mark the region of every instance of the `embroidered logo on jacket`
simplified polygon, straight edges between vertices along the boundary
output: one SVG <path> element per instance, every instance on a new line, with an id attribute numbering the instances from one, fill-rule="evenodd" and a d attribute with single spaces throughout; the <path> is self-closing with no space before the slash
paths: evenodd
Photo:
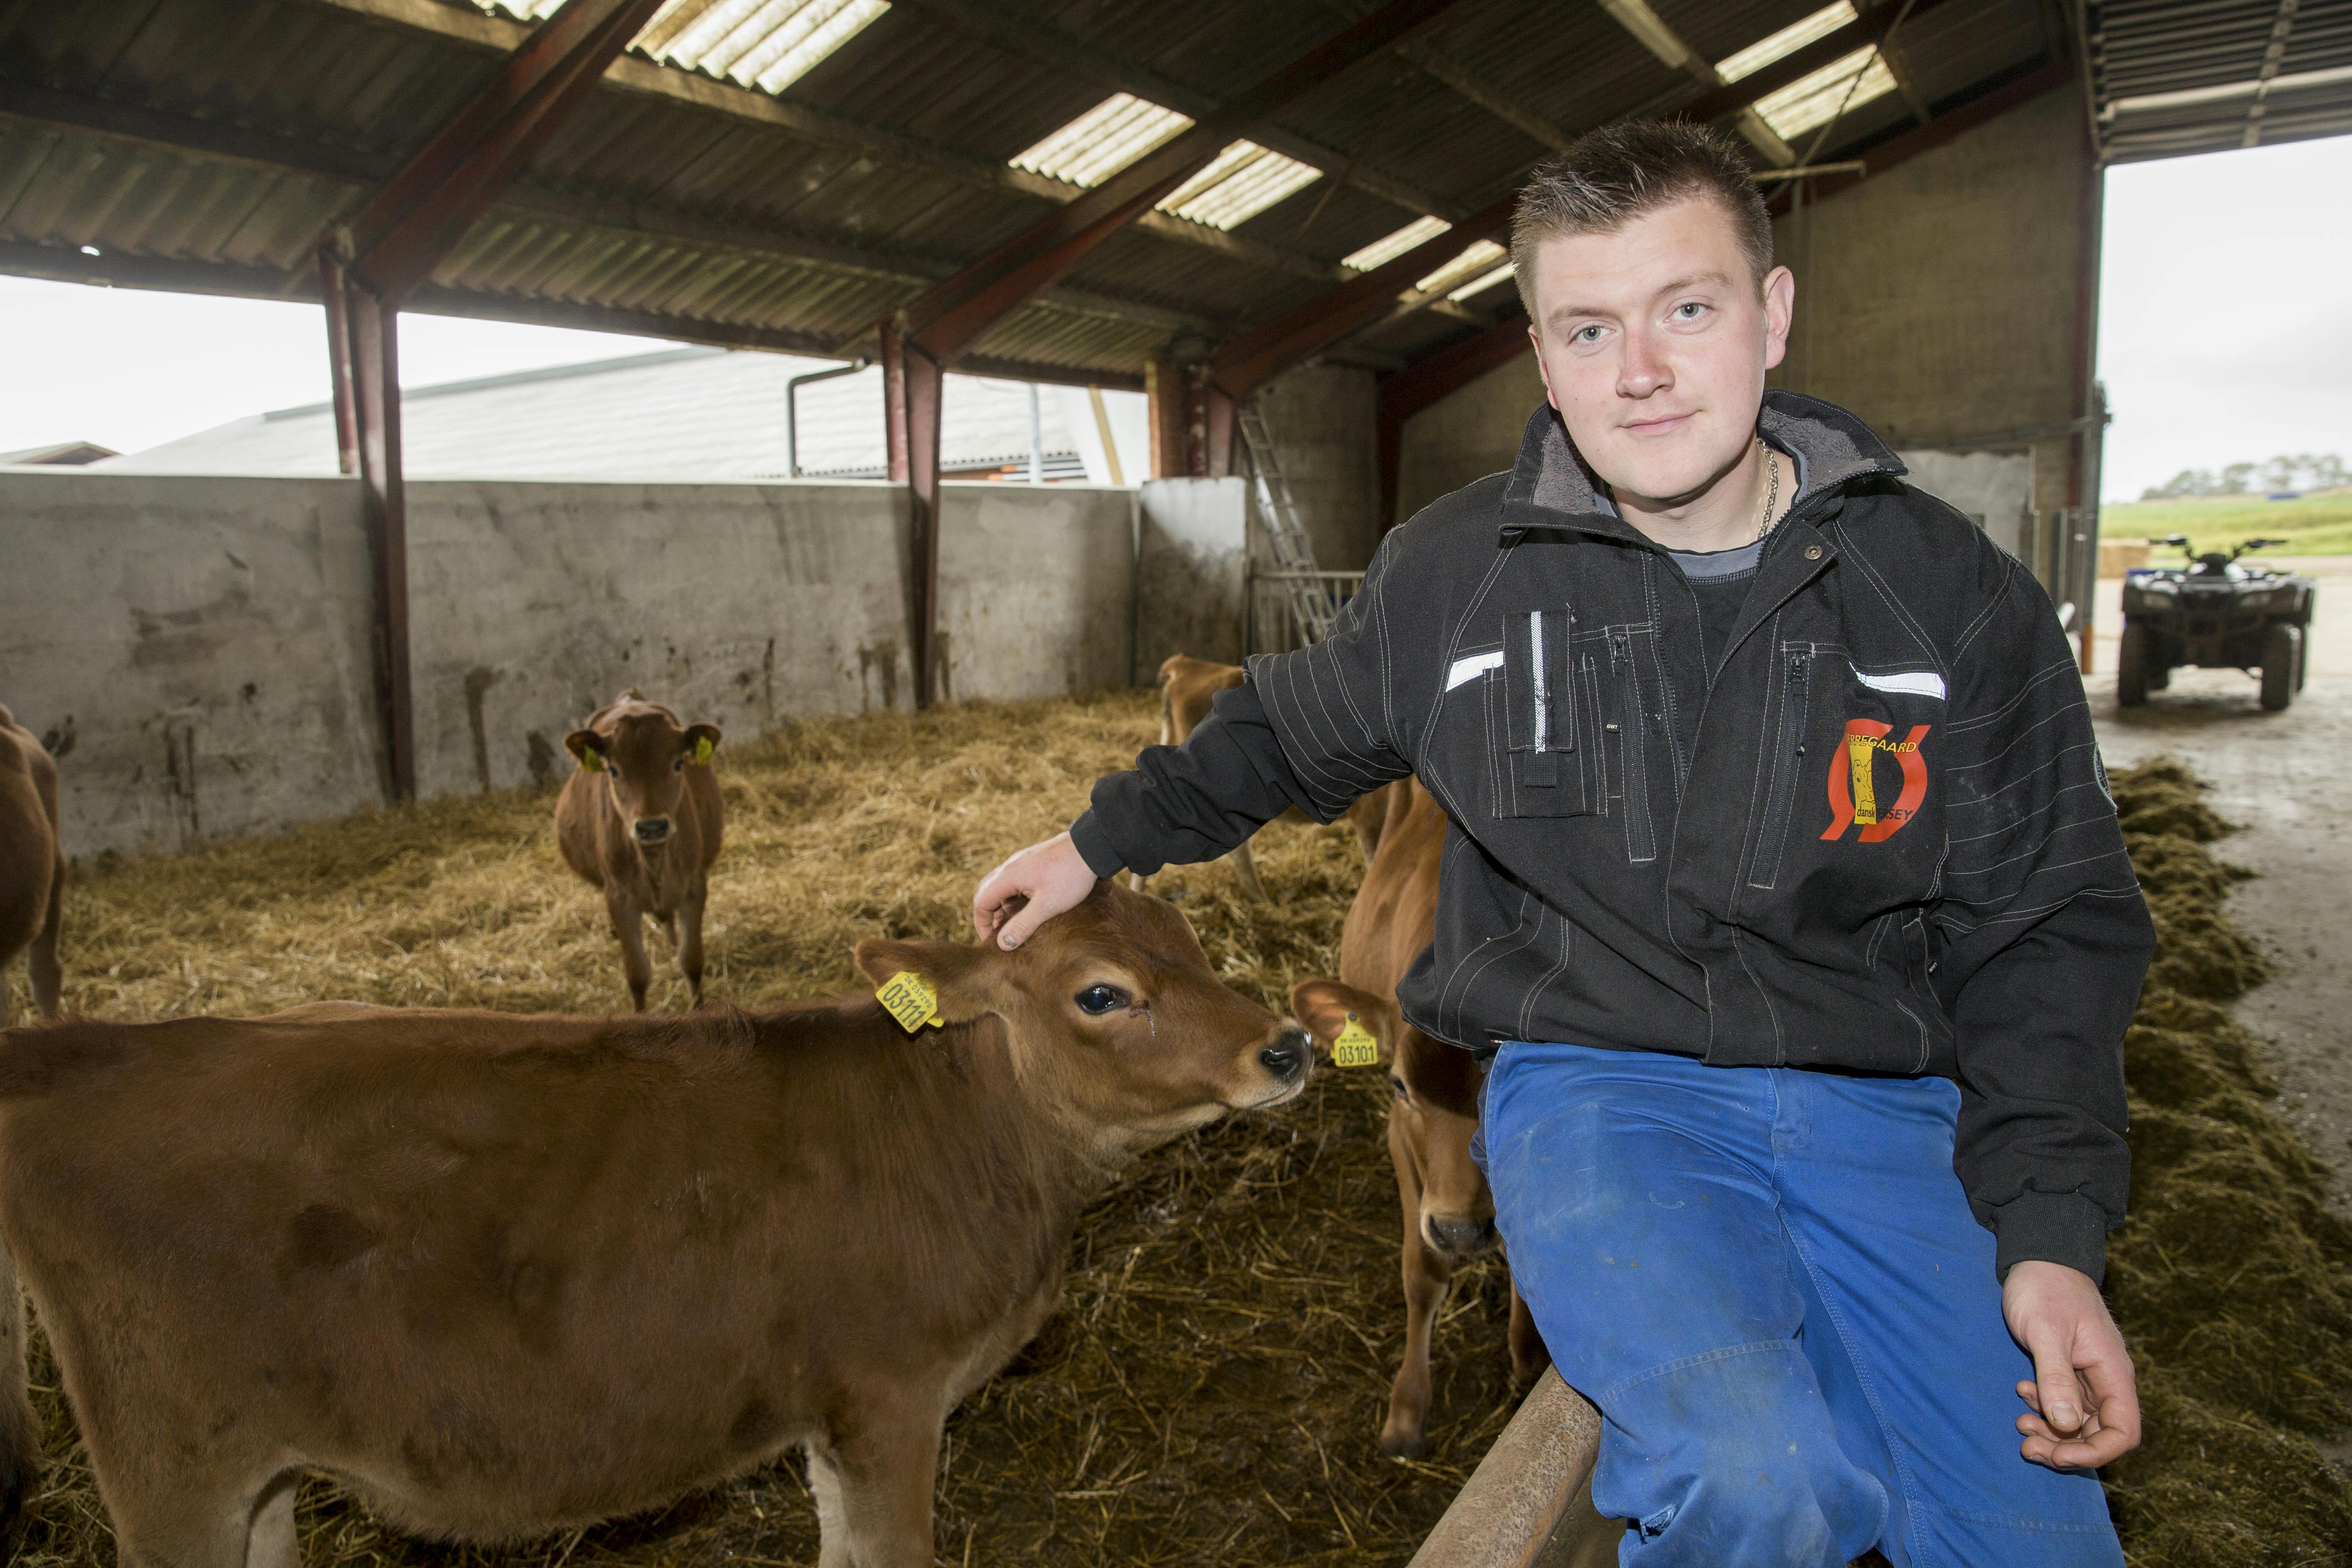
<path id="1" fill-rule="evenodd" d="M 1903 742 L 1888 741 L 1893 726 L 1874 720 L 1853 719 L 1846 725 L 1843 742 L 1829 769 L 1826 784 L 1833 820 L 1822 839 L 1839 840 L 1851 826 L 1860 826 L 1859 843 L 1880 843 L 1900 830 L 1915 815 L 1926 795 L 1929 775 L 1919 746 L 1932 727 L 1926 724 L 1913 725 Z M 1892 804 L 1882 808 L 1877 765 L 1881 752 L 1891 753 L 1899 765 L 1901 784 Z"/>

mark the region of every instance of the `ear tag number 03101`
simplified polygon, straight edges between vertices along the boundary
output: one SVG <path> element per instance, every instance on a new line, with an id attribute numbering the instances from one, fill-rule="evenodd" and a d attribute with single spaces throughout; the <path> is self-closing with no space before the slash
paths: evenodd
<path id="1" fill-rule="evenodd" d="M 1357 1015 L 1351 1012 L 1348 1016 L 1346 1026 L 1333 1043 L 1331 1059 L 1335 1067 L 1364 1067 L 1375 1065 L 1377 1058 L 1377 1043 L 1373 1035 L 1364 1028 Z"/>
<path id="2" fill-rule="evenodd" d="M 883 1007 L 907 1033 L 912 1035 L 927 1025 L 933 1027 L 944 1026 L 937 1009 L 937 992 L 929 981 L 914 972 L 901 971 L 894 974 L 875 992 Z"/>

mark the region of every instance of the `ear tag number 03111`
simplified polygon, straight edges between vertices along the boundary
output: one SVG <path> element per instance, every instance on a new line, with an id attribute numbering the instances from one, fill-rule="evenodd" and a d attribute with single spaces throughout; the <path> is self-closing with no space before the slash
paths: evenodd
<path id="1" fill-rule="evenodd" d="M 908 1034 L 912 1035 L 927 1025 L 933 1027 L 944 1026 L 937 1009 L 937 992 L 929 981 L 914 972 L 901 971 L 894 974 L 875 992 L 883 1007 Z"/>
<path id="2" fill-rule="evenodd" d="M 1351 1012 L 1348 1016 L 1346 1026 L 1333 1043 L 1331 1058 L 1334 1066 L 1343 1068 L 1373 1066 L 1377 1058 L 1377 1043 L 1373 1035 L 1364 1028 L 1357 1015 Z"/>

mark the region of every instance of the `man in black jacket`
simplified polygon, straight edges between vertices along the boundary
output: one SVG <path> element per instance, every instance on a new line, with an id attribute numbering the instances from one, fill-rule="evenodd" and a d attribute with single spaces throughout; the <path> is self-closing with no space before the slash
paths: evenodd
<path id="1" fill-rule="evenodd" d="M 1627 1564 L 1840 1564 L 1875 1544 L 1896 1563 L 2120 1564 L 2094 1468 L 2139 1439 L 2132 1366 L 2098 1293 L 2105 1242 L 2128 1192 L 2120 1044 L 2153 946 L 2066 640 L 2032 575 L 1952 509 L 1900 483 L 1901 463 L 1851 414 L 1763 385 L 1785 348 L 1794 289 L 1735 144 L 1698 127 L 1636 123 L 1593 132 L 1540 169 L 1518 203 L 1512 249 L 1547 389 L 1514 468 L 1441 500 L 1389 536 L 1328 642 L 1254 664 L 1187 742 L 1102 780 L 1071 832 L 1013 857 L 976 893 L 975 921 L 1009 947 L 1113 873 L 1219 856 L 1293 804 L 1327 822 L 1384 782 L 1416 773 L 1451 817 L 1434 939 L 1399 990 L 1403 1013 L 1423 1031 L 1489 1058 L 1481 1141 L 1514 1273 L 1564 1373 L 1606 1417 L 1593 1497 L 1606 1516 L 1628 1518 Z"/>

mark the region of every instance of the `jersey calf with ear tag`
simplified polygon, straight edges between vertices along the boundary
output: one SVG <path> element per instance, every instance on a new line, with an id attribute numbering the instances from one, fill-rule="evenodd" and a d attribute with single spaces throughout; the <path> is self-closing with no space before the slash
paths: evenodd
<path id="1" fill-rule="evenodd" d="M 644 1010 L 652 971 L 643 938 L 643 920 L 648 913 L 664 925 L 696 1005 L 702 1001 L 703 952 L 702 924 L 709 870 L 721 847 L 722 801 L 711 762 L 722 732 L 713 724 L 685 725 L 674 710 L 647 700 L 631 687 L 566 737 L 565 744 L 582 765 L 562 788 L 554 814 L 559 847 L 570 868 L 603 892 L 635 1008 Z"/>

